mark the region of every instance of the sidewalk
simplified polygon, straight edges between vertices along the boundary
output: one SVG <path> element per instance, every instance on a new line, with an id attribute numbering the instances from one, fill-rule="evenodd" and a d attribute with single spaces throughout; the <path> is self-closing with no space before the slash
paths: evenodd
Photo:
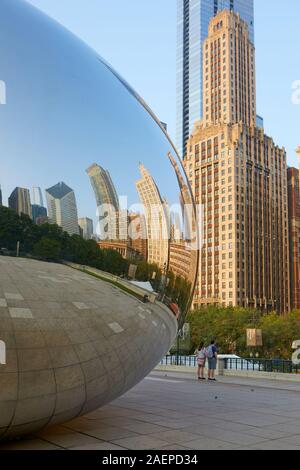
<path id="1" fill-rule="evenodd" d="M 132 450 L 229 450 L 300 450 L 300 385 L 296 383 L 226 377 L 220 377 L 217 383 L 199 382 L 192 373 L 170 373 L 154 371 L 149 377 L 125 395 L 109 405 L 90 414 L 60 426 L 56 426 L 24 440 L 0 445 L 0 451 L 7 449 L 12 450 L 33 449 Z"/>
<path id="2" fill-rule="evenodd" d="M 294 391 L 300 393 L 300 381 L 298 380 L 293 381 L 289 380 L 284 380 L 284 377 L 280 380 L 255 377 L 249 377 L 233 376 L 216 376 L 217 382 L 221 384 L 234 385 L 249 387 L 253 386 L 253 387 L 291 391 Z M 184 377 L 185 380 L 191 380 L 195 381 L 197 378 L 197 373 L 196 369 L 189 368 L 189 370 L 180 371 L 176 370 L 172 371 L 170 367 L 169 370 L 163 370 L 155 369 L 152 374 L 154 376 L 167 378 L 171 378 L 175 379 Z"/>

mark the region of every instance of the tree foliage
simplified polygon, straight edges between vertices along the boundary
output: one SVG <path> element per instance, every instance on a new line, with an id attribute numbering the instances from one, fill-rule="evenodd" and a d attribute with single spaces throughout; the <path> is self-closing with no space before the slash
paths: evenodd
<path id="1" fill-rule="evenodd" d="M 216 339 L 220 353 L 227 354 L 234 353 L 243 357 L 249 357 L 251 352 L 265 358 L 279 358 L 290 359 L 292 354 L 292 342 L 300 338 L 300 311 L 295 311 L 285 316 L 281 316 L 275 313 L 263 314 L 258 311 L 240 308 L 230 308 L 208 307 L 192 312 L 188 318 L 190 324 L 193 344 L 193 348 L 196 348 L 202 339 L 208 345 L 212 338 Z M 259 347 L 254 349 L 247 347 L 246 340 L 246 330 L 249 328 L 257 328 L 262 330 L 263 336 L 263 348 Z"/>
<path id="2" fill-rule="evenodd" d="M 35 224 L 28 216 L 22 215 L 20 216 L 14 211 L 5 207 L 0 207 L 0 248 L 6 248 L 15 254 L 16 250 L 17 242 L 20 242 L 20 253 L 24 255 L 32 255 L 40 259 L 48 261 L 55 261 L 64 260 L 93 267 L 118 275 L 126 273 L 128 269 L 128 262 L 122 258 L 120 254 L 112 250 L 101 250 L 95 240 L 86 240 L 77 235 L 70 235 L 62 230 L 62 228 L 54 224 L 43 224 L 39 226 Z"/>
<path id="3" fill-rule="evenodd" d="M 0 207 L 0 248 L 6 248 L 14 254 L 16 252 L 17 242 L 20 242 L 20 253 L 25 256 L 30 255 L 46 261 L 55 261 L 64 260 L 91 267 L 119 276 L 127 275 L 130 262 L 122 257 L 117 251 L 110 249 L 101 249 L 95 240 L 86 240 L 76 234 L 71 236 L 56 225 L 46 223 L 38 226 L 27 216 L 23 215 L 19 216 L 16 212 L 5 207 Z M 186 280 L 171 273 L 164 274 L 158 265 L 148 263 L 144 261 L 133 261 L 137 265 L 136 280 L 145 282 L 150 281 L 155 292 L 160 292 L 165 288 L 167 297 L 173 302 L 177 303 L 183 311 L 190 296 L 191 286 Z"/>

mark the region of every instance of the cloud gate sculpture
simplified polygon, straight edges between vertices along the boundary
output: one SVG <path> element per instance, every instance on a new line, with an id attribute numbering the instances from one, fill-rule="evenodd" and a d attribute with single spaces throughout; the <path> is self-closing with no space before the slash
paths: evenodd
<path id="1" fill-rule="evenodd" d="M 170 347 L 191 303 L 196 276 L 198 259 L 195 209 L 188 181 L 175 150 L 162 125 L 132 88 L 95 52 L 58 24 L 22 0 L 0 0 L 0 169 L 1 200 L 0 215 L 0 250 L 4 256 L 0 256 L 0 440 L 38 431 L 46 426 L 64 422 L 100 407 L 129 390 L 151 371 Z M 66 260 L 61 253 L 59 262 L 46 262 L 58 249 L 58 242 L 48 238 L 58 234 L 61 244 L 76 247 Z M 82 238 L 100 261 L 91 267 L 80 254 Z M 116 264 L 121 260 L 123 268 L 117 272 Z"/>

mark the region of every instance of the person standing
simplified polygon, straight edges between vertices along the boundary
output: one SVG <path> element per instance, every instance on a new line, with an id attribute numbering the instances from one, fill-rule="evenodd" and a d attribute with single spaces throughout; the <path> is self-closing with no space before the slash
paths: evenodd
<path id="1" fill-rule="evenodd" d="M 197 352 L 196 350 L 198 369 L 198 380 L 206 380 L 204 376 L 204 373 L 206 361 L 206 349 L 204 346 L 204 342 L 201 342 L 199 346 Z"/>
<path id="2" fill-rule="evenodd" d="M 212 340 L 210 345 L 207 349 L 207 353 L 206 355 L 208 359 L 208 380 L 211 381 L 216 381 L 215 377 L 215 373 L 217 366 L 217 349 L 216 345 L 215 340 Z"/>

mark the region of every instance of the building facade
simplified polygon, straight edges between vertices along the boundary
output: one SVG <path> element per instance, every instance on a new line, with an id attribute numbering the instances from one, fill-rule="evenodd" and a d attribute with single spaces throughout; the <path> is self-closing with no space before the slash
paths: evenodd
<path id="1" fill-rule="evenodd" d="M 289 311 L 290 307 L 287 177 L 286 155 L 285 150 L 276 146 L 271 138 L 265 135 L 263 129 L 256 127 L 255 63 L 253 46 L 248 36 L 248 25 L 236 14 L 225 11 L 220 13 L 211 21 L 208 37 L 204 44 L 203 101 L 205 99 L 203 119 L 197 122 L 188 143 L 184 166 L 192 187 L 196 203 L 202 207 L 202 243 L 199 274 L 194 301 L 195 306 L 208 305 L 239 306 L 259 308 L 265 311 L 275 310 L 281 313 Z"/>
<path id="2" fill-rule="evenodd" d="M 102 240 L 115 240 L 120 238 L 118 232 L 118 221 L 120 213 L 120 208 L 118 195 L 109 172 L 97 164 L 92 164 L 86 171 L 90 179 L 91 185 L 94 191 L 99 219 L 99 224 L 98 231 Z"/>
<path id="3" fill-rule="evenodd" d="M 288 194 L 289 216 L 289 229 L 290 251 L 290 269 L 291 291 L 291 305 L 292 309 L 300 309 L 300 180 L 299 169 L 295 168 L 288 168 Z M 299 164 L 300 162 L 300 146 L 296 151 L 299 157 Z"/>
<path id="4" fill-rule="evenodd" d="M 174 275 L 182 278 L 192 283 L 193 281 L 193 270 L 191 267 L 193 255 L 191 251 L 188 248 L 184 240 L 171 240 L 170 245 L 170 250 L 169 271 L 173 273 Z"/>
<path id="5" fill-rule="evenodd" d="M 88 240 L 92 239 L 93 235 L 93 223 L 92 219 L 85 217 L 83 218 L 79 218 L 78 221 L 78 225 L 79 225 L 82 237 L 86 240 Z"/>
<path id="6" fill-rule="evenodd" d="M 128 234 L 128 238 L 130 246 L 135 253 L 140 256 L 142 260 L 148 260 L 148 250 L 147 233 L 146 220 L 144 215 L 139 213 L 130 213 L 128 217 L 129 219 Z"/>
<path id="7" fill-rule="evenodd" d="M 9 208 L 13 209 L 14 210 L 20 215 L 22 214 L 27 215 L 31 218 L 32 218 L 32 213 L 31 204 L 30 193 L 28 189 L 18 187 L 14 189 L 14 190 L 11 194 L 8 200 Z"/>
<path id="8" fill-rule="evenodd" d="M 78 216 L 76 200 L 74 191 L 64 183 L 62 182 L 46 190 L 46 195 L 48 210 L 49 222 L 59 226 L 70 235 L 79 235 Z"/>
<path id="9" fill-rule="evenodd" d="M 119 208 L 119 202 L 118 195 L 112 180 L 109 172 L 101 167 L 100 165 L 94 164 L 86 170 L 90 180 L 96 199 L 97 207 L 104 205 L 110 205 L 114 207 L 118 212 Z"/>
<path id="10" fill-rule="evenodd" d="M 32 209 L 32 218 L 35 223 L 39 224 L 39 221 L 45 221 L 47 218 L 47 212 L 46 208 L 39 205 L 34 204 L 33 203 L 31 207 Z"/>
<path id="11" fill-rule="evenodd" d="M 40 187 L 33 187 L 32 190 L 32 204 L 34 205 L 43 207 L 44 205 L 42 192 Z"/>
<path id="12" fill-rule="evenodd" d="M 203 44 L 208 34 L 208 29 L 211 19 L 220 11 L 227 9 L 240 13 L 241 16 L 248 24 L 251 42 L 254 43 L 254 0 L 177 0 L 177 117 L 176 140 L 177 148 L 181 156 L 185 155 L 186 149 L 186 143 L 193 130 L 194 122 L 202 118 L 203 104 Z"/>
<path id="13" fill-rule="evenodd" d="M 169 228 L 167 203 L 162 198 L 158 188 L 153 178 L 147 169 L 141 164 L 140 165 L 141 179 L 136 182 L 136 186 L 139 196 L 144 208 L 147 234 L 147 252 L 148 262 L 151 263 L 156 264 L 163 270 L 167 269 L 169 258 Z"/>

